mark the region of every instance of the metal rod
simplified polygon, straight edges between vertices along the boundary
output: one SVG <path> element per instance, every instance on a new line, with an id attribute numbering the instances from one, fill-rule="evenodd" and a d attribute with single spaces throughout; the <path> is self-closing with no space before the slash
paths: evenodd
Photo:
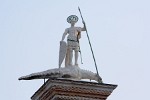
<path id="1" fill-rule="evenodd" d="M 44 79 L 44 85 L 45 83 L 45 77 Z"/>
<path id="2" fill-rule="evenodd" d="M 79 50 L 80 54 L 81 64 L 83 64 L 82 55 L 81 50 L 79 45 Z"/>
<path id="3" fill-rule="evenodd" d="M 80 45 L 79 38 L 79 34 L 80 34 L 82 33 L 78 33 L 77 37 L 77 41 L 79 45 L 79 50 L 80 54 L 81 64 L 83 64 L 82 55 Z"/>
<path id="4" fill-rule="evenodd" d="M 96 61 L 92 47 L 88 33 L 85 22 L 84 21 L 80 8 L 78 6 L 79 13 L 80 11 L 80 15 L 82 19 L 82 20 L 84 23 L 85 28 L 87 36 L 91 50 L 93 58 L 94 61 L 97 74 L 99 75 L 98 69 L 97 66 Z"/>

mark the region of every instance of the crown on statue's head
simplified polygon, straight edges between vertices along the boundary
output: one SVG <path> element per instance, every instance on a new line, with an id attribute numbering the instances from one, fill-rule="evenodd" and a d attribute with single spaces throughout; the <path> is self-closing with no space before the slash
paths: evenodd
<path id="1" fill-rule="evenodd" d="M 75 15 L 70 15 L 67 19 L 68 24 L 69 23 L 74 22 L 76 23 L 78 21 L 78 17 Z"/>

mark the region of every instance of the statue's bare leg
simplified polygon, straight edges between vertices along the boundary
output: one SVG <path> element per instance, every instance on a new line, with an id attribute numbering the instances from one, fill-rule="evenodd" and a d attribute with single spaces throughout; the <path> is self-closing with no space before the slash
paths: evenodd
<path id="1" fill-rule="evenodd" d="M 78 50 L 76 48 L 75 53 L 75 65 L 78 66 Z"/>
<path id="2" fill-rule="evenodd" d="M 71 48 L 69 48 L 69 65 L 72 66 L 72 61 L 73 53 L 73 49 Z"/>

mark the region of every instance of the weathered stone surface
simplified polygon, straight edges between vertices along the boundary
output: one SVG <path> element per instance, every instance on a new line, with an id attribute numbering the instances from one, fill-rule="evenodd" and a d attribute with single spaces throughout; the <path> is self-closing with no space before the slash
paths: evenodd
<path id="1" fill-rule="evenodd" d="M 67 66 L 69 67 L 59 68 L 51 69 L 44 71 L 30 74 L 30 75 L 23 76 L 18 79 L 21 80 L 25 80 L 40 79 L 48 79 L 53 78 L 51 79 L 56 78 L 68 78 L 77 80 L 86 79 L 94 80 L 98 82 L 102 83 L 102 78 L 95 73 L 92 72 L 87 70 L 81 69 L 80 67 L 76 66 Z"/>
<path id="2" fill-rule="evenodd" d="M 64 79 L 49 79 L 46 83 L 42 85 L 40 89 L 36 92 L 35 93 L 31 98 L 33 100 L 106 100 L 107 98 L 117 86 L 117 85 L 108 84 L 100 83 L 91 82 L 81 81 L 76 81 Z"/>

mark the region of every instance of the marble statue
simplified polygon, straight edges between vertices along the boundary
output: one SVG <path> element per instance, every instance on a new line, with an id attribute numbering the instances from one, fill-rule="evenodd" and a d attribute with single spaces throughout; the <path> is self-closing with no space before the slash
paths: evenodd
<path id="1" fill-rule="evenodd" d="M 94 80 L 100 83 L 102 83 L 102 78 L 96 73 L 90 72 L 92 71 L 85 70 L 80 68 L 78 64 L 78 53 L 80 48 L 79 47 L 79 40 L 81 37 L 81 31 L 85 31 L 86 30 L 85 25 L 83 20 L 83 24 L 84 24 L 83 28 L 79 27 L 75 27 L 75 23 L 78 21 L 78 17 L 76 15 L 72 15 L 67 18 L 67 22 L 71 24 L 71 27 L 67 28 L 64 33 L 60 42 L 59 62 L 59 68 L 51 69 L 45 71 L 34 73 L 24 76 L 20 77 L 19 80 L 25 80 L 40 79 L 61 78 L 65 78 L 73 80 L 77 80 L 86 79 Z M 61 67 L 61 64 L 64 58 L 65 58 L 65 67 Z M 74 54 L 75 60 L 74 64 L 72 64 L 73 52 L 74 50 L 75 56 Z M 67 34 L 67 44 L 64 40 L 66 36 Z"/>
<path id="2" fill-rule="evenodd" d="M 80 27 L 75 27 L 75 23 L 78 21 L 78 17 L 76 15 L 72 15 L 67 18 L 67 22 L 71 24 L 71 27 L 65 29 L 65 31 L 62 37 L 62 41 L 61 39 L 60 44 L 61 45 L 63 41 L 64 40 L 66 35 L 68 35 L 67 38 L 67 51 L 65 61 L 65 67 L 69 66 L 73 66 L 72 62 L 73 54 L 73 50 L 74 52 L 74 58 L 75 56 L 74 60 L 75 58 L 74 65 L 77 66 L 78 66 L 78 60 L 79 44 L 79 40 L 81 37 L 81 31 L 85 31 L 85 29 L 86 31 L 85 26 L 82 28 Z M 84 23 L 83 21 L 84 26 L 85 25 Z"/>

